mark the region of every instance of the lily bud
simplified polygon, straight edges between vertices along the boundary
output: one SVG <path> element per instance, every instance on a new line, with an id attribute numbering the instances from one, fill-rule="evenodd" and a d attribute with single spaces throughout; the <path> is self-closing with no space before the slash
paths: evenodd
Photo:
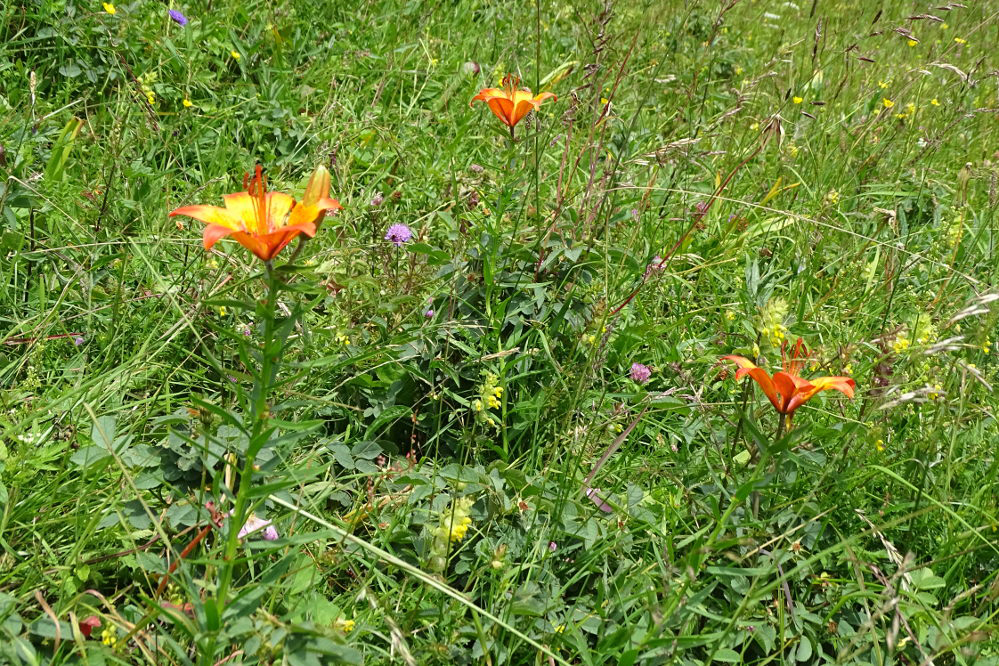
<path id="1" fill-rule="evenodd" d="M 316 206 L 320 200 L 328 197 L 331 184 L 331 177 L 329 172 L 324 166 L 320 165 L 316 167 L 310 178 L 303 197 L 302 204 L 306 206 Z"/>

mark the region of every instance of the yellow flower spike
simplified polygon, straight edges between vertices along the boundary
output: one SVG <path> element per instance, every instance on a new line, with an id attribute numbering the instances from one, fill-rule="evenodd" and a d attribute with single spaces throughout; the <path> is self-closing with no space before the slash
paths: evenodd
<path id="1" fill-rule="evenodd" d="M 116 10 L 114 4 L 105 2 L 102 4 L 105 12 L 110 15 L 116 15 Z"/>

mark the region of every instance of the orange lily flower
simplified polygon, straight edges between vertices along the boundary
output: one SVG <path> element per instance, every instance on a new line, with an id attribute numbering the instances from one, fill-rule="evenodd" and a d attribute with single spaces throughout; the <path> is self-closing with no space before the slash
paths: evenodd
<path id="1" fill-rule="evenodd" d="M 792 355 L 789 359 L 786 353 L 787 342 L 785 341 L 781 349 L 783 364 L 783 371 L 778 371 L 771 376 L 764 370 L 745 357 L 734 355 L 723 356 L 722 359 L 735 362 L 739 367 L 735 376 L 736 380 L 748 375 L 759 384 L 777 412 L 790 418 L 795 410 L 820 392 L 829 389 L 834 389 L 844 393 L 849 399 L 854 397 L 855 382 L 852 378 L 839 376 L 821 377 L 810 380 L 803 379 L 800 375 L 807 357 L 807 350 L 804 346 L 801 338 L 797 339 Z"/>
<path id="2" fill-rule="evenodd" d="M 512 129 L 532 110 L 537 110 L 544 100 L 551 98 L 557 101 L 557 96 L 549 92 L 544 92 L 535 96 L 529 90 L 523 89 L 518 90 L 519 78 L 511 74 L 507 74 L 503 80 L 503 88 L 484 88 L 470 102 L 470 106 L 476 101 L 484 101 L 497 118 Z"/>
<path id="3" fill-rule="evenodd" d="M 191 217 L 207 224 L 203 234 L 204 247 L 207 251 L 220 239 L 230 235 L 262 260 L 270 261 L 292 240 L 301 233 L 313 238 L 326 212 L 341 209 L 339 202 L 329 197 L 330 175 L 326 167 L 318 166 L 309 180 L 302 202 L 298 202 L 289 194 L 266 191 L 266 178 L 262 173 L 261 165 L 257 165 L 252 180 L 247 173 L 244 177 L 244 191 L 223 196 L 225 207 L 206 205 L 195 205 L 180 207 L 169 213 L 170 217 L 181 215 Z"/>

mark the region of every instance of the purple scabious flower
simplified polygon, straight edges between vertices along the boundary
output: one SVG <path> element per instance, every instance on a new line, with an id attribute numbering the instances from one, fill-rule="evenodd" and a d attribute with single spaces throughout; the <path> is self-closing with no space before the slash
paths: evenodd
<path id="1" fill-rule="evenodd" d="M 405 243 L 410 241 L 413 235 L 412 231 L 406 224 L 394 224 L 389 227 L 384 239 L 393 243 L 398 247 L 402 246 Z"/>
<path id="2" fill-rule="evenodd" d="M 172 19 L 177 23 L 182 26 L 187 26 L 188 20 L 184 14 L 178 10 L 170 9 L 168 12 L 171 19 Z"/>
<path id="3" fill-rule="evenodd" d="M 638 383 L 643 384 L 648 381 L 652 373 L 651 369 L 645 365 L 640 363 L 633 363 L 630 370 L 630 378 Z"/>

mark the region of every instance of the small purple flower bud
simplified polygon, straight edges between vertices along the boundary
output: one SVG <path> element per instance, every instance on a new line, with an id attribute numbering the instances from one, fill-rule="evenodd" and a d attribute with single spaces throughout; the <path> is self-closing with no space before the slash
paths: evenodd
<path id="1" fill-rule="evenodd" d="M 633 363 L 630 370 L 630 375 L 631 379 L 641 384 L 647 383 L 652 373 L 651 369 L 645 365 L 640 363 Z"/>
<path id="2" fill-rule="evenodd" d="M 478 174 L 483 173 L 484 169 L 481 165 L 474 163 L 469 166 L 469 170 L 474 173 Z"/>
<path id="3" fill-rule="evenodd" d="M 389 228 L 384 238 L 399 247 L 400 247 L 405 243 L 410 241 L 413 235 L 412 231 L 406 224 L 392 224 Z"/>
<path id="4" fill-rule="evenodd" d="M 631 209 L 630 214 L 635 219 L 639 218 L 640 214 L 640 212 L 636 209 Z"/>
<path id="5" fill-rule="evenodd" d="M 168 13 L 171 19 L 172 19 L 177 23 L 182 26 L 187 26 L 188 20 L 184 14 L 178 10 L 170 9 Z"/>
<path id="6" fill-rule="evenodd" d="M 74 339 L 74 345 L 77 346 L 83 345 L 85 341 L 83 336 L 76 336 Z"/>
<path id="7" fill-rule="evenodd" d="M 379 192 L 374 196 L 370 202 L 370 206 L 375 207 L 379 207 L 384 201 L 384 196 Z"/>
<path id="8" fill-rule="evenodd" d="M 429 309 L 425 311 L 424 316 L 429 319 L 433 317 L 435 313 L 433 309 Z"/>
<path id="9" fill-rule="evenodd" d="M 556 542 L 552 541 L 550 541 L 548 545 L 548 548 L 550 552 L 554 552 L 556 551 L 558 547 Z"/>
<path id="10" fill-rule="evenodd" d="M 465 74 L 476 75 L 480 73 L 481 69 L 479 64 L 473 61 L 468 61 L 463 64 L 463 69 Z"/>

